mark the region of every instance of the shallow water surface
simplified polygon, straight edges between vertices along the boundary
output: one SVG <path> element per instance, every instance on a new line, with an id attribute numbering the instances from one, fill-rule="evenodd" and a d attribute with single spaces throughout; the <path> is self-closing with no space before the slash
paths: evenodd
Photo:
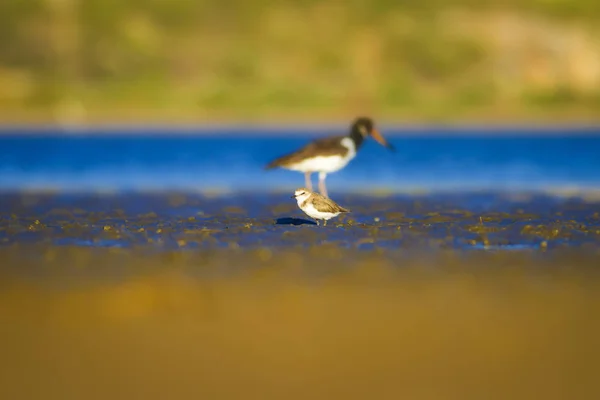
<path id="1" fill-rule="evenodd" d="M 345 127 L 336 129 L 308 130 L 287 128 L 278 130 L 226 129 L 203 130 L 201 134 L 185 133 L 169 128 L 121 130 L 94 130 L 63 132 L 55 130 L 5 131 L 0 133 L 0 189 L 9 190 L 171 190 L 188 191 L 214 189 L 234 191 L 253 190 L 264 192 L 281 189 L 288 191 L 305 184 L 301 174 L 283 170 L 263 171 L 264 166 L 273 159 L 299 148 L 314 138 L 337 133 Z M 414 131 L 396 128 L 383 131 L 398 150 L 394 154 L 368 139 L 356 158 L 345 168 L 327 177 L 331 192 L 380 190 L 402 191 L 409 189 L 448 190 L 547 190 L 600 188 L 600 156 L 600 130 L 568 128 L 546 132 L 532 129 L 468 132 L 460 129 L 426 129 Z"/>

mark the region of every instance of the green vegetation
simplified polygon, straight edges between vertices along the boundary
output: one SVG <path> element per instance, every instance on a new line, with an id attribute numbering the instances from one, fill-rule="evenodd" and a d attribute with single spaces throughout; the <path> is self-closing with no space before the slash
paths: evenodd
<path id="1" fill-rule="evenodd" d="M 0 119 L 21 121 L 44 120 L 186 120 L 311 119 L 336 118 L 366 112 L 396 120 L 591 120 L 600 115 L 600 1 L 594 0 L 408 0 L 292 1 L 252 0 L 3 0 L 0 4 Z"/>

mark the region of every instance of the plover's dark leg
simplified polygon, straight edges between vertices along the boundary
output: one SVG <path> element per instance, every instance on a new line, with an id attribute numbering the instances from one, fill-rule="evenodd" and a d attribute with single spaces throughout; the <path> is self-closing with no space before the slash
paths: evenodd
<path id="1" fill-rule="evenodd" d="M 315 219 L 317 225 L 319 226 L 320 224 L 319 225 L 319 220 L 317 219 Z"/>
<path id="2" fill-rule="evenodd" d="M 305 185 L 308 190 L 310 191 L 314 190 L 312 188 L 311 174 L 313 173 L 309 172 L 305 172 Z"/>
<path id="3" fill-rule="evenodd" d="M 327 174 L 323 172 L 320 172 L 319 175 L 319 190 L 322 196 L 323 195 L 324 197 L 328 197 L 325 181 Z"/>
<path id="4" fill-rule="evenodd" d="M 325 219 L 323 220 L 324 222 L 323 226 L 326 226 L 327 220 Z"/>

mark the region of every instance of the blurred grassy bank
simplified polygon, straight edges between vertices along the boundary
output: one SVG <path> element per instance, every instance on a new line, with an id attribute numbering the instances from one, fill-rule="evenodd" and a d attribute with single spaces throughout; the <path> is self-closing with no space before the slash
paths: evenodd
<path id="1" fill-rule="evenodd" d="M 585 121 L 598 120 L 600 101 L 600 4 L 597 0 L 458 0 L 402 1 L 379 0 L 325 1 L 303 0 L 291 1 L 111 0 L 3 0 L 0 5 L 0 122 L 76 122 L 160 120 L 166 122 L 254 120 L 345 120 L 356 113 L 368 113 L 392 121 Z"/>

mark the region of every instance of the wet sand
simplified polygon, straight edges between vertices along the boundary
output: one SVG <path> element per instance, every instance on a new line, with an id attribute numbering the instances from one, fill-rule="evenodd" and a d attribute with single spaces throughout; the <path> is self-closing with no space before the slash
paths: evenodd
<path id="1" fill-rule="evenodd" d="M 549 399 L 597 398 L 600 351 L 600 223 L 598 203 L 578 199 L 531 195 L 484 194 L 364 196 L 344 195 L 336 199 L 354 212 L 322 228 L 310 223 L 285 194 L 217 196 L 194 194 L 65 195 L 5 194 L 0 199 L 0 343 L 4 344 L 0 366 L 0 397 L 5 399 L 264 398 Z"/>
<path id="2" fill-rule="evenodd" d="M 498 193 L 412 194 L 399 195 L 378 193 L 338 195 L 335 200 L 353 212 L 331 220 L 327 226 L 318 226 L 299 209 L 288 193 L 268 194 L 237 193 L 233 194 L 189 193 L 69 194 L 60 193 L 51 194 L 5 193 L 0 200 L 0 244 L 34 244 L 132 248 L 143 247 L 150 251 L 180 249 L 243 248 L 304 248 L 327 244 L 342 248 L 394 250 L 481 249 L 515 250 L 522 249 L 545 250 L 561 248 L 596 248 L 600 241 L 600 200 L 521 193 L 504 194 Z"/>

